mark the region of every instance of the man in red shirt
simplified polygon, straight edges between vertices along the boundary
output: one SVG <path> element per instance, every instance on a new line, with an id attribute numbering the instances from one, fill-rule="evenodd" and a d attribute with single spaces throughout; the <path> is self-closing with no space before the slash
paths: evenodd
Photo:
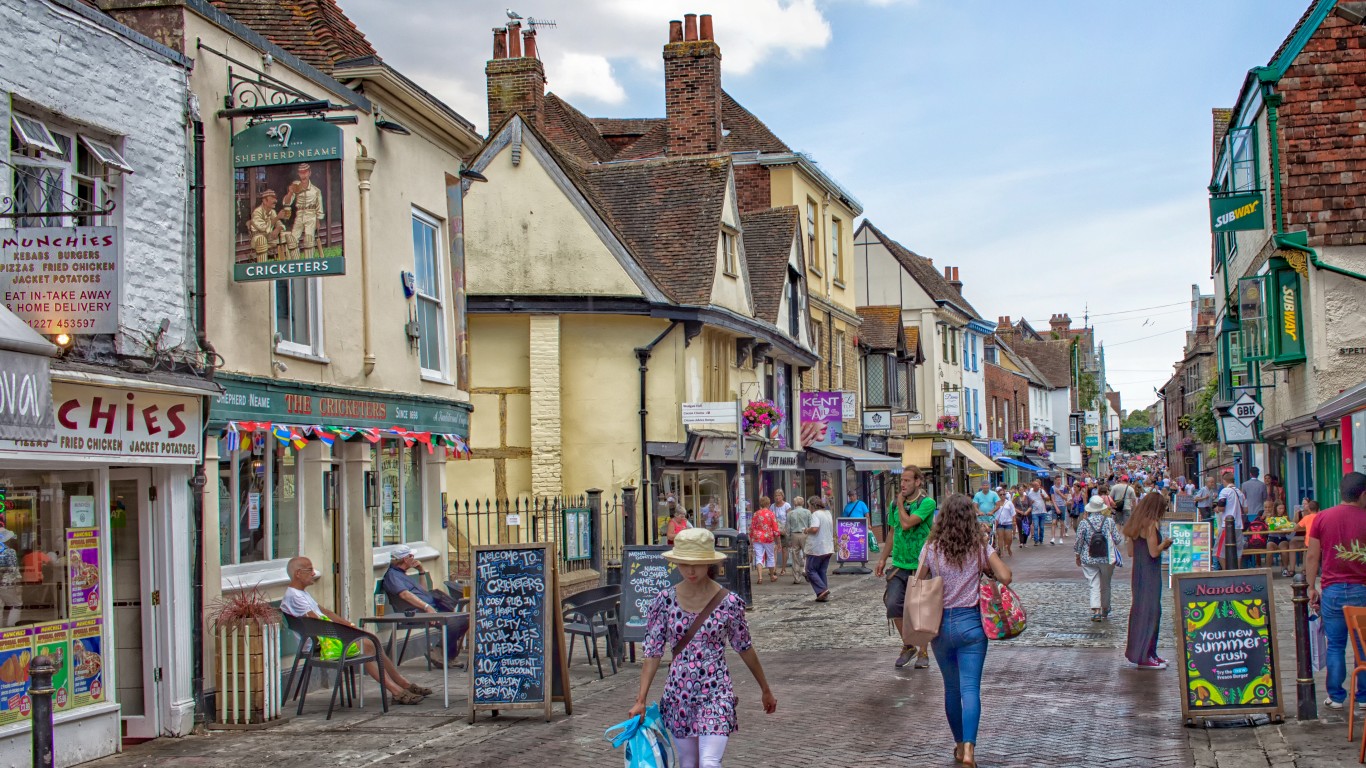
<path id="1" fill-rule="evenodd" d="M 1319 513 L 1309 533 L 1306 557 L 1306 573 L 1310 581 L 1309 592 L 1311 605 L 1319 608 L 1327 636 L 1327 698 L 1323 704 L 1330 709 L 1342 709 L 1347 693 L 1344 687 L 1346 676 L 1345 650 L 1347 646 L 1348 630 L 1343 609 L 1349 606 L 1366 606 L 1366 475 L 1354 471 L 1343 476 L 1340 486 L 1342 503 Z M 1356 700 L 1366 704 L 1366 680 L 1357 685 Z"/>

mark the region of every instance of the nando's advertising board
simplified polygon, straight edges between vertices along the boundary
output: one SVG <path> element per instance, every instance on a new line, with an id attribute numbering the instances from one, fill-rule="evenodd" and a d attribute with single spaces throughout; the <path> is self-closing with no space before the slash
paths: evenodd
<path id="1" fill-rule="evenodd" d="M 343 156 L 343 133 L 338 126 L 316 119 L 289 119 L 258 123 L 233 136 L 233 165 L 235 172 L 234 278 L 238 281 L 270 280 L 345 274 L 342 160 Z"/>
<path id="2" fill-rule="evenodd" d="M 1276 719 L 1283 718 L 1283 705 L 1279 684 L 1279 663 L 1276 642 L 1274 590 L 1270 568 L 1206 573 L 1173 574 L 1177 662 L 1180 673 L 1183 720 L 1265 713 Z"/>

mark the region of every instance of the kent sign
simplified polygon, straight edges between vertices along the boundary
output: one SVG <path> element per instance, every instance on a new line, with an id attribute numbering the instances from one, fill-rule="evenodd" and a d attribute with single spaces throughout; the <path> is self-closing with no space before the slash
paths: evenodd
<path id="1" fill-rule="evenodd" d="M 1260 230 L 1265 228 L 1264 206 L 1261 192 L 1210 198 L 1211 230 L 1214 234 L 1248 230 Z"/>

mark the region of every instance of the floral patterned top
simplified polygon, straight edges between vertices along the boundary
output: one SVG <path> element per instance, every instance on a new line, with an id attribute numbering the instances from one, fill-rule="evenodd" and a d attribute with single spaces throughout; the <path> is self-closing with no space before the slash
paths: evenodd
<path id="1" fill-rule="evenodd" d="M 747 626 L 743 599 L 732 593 L 726 596 L 707 619 L 682 653 L 671 661 L 660 707 L 664 723 L 676 739 L 705 735 L 727 735 L 738 729 L 736 714 L 736 700 L 725 656 L 726 641 L 739 653 L 752 648 L 752 640 Z M 672 587 L 656 595 L 647 612 L 647 631 L 643 646 L 645 657 L 662 658 L 666 648 L 672 648 L 688 630 L 697 614 L 685 611 L 678 602 L 676 588 Z"/>
<path id="2" fill-rule="evenodd" d="M 768 544 L 775 543 L 779 534 L 779 527 L 775 514 L 772 509 L 765 507 L 756 512 L 750 525 L 749 536 L 751 542 L 759 544 Z"/>

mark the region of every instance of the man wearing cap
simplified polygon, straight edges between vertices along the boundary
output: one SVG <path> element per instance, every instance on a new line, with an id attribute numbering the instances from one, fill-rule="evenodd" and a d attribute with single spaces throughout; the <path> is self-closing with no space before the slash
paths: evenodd
<path id="1" fill-rule="evenodd" d="M 441 590 L 428 590 L 406 572 L 415 568 L 420 576 L 425 572 L 409 545 L 400 545 L 390 553 L 390 565 L 382 580 L 382 586 L 395 610 L 403 611 L 410 610 L 427 613 L 448 613 L 456 610 L 456 602 L 451 596 Z M 450 643 L 443 658 L 438 648 L 429 648 L 427 655 L 428 660 L 441 667 L 447 660 L 456 658 L 461 641 L 468 629 L 469 619 L 467 615 L 449 617 L 446 621 Z"/>
<path id="2" fill-rule="evenodd" d="M 324 220 L 324 204 L 321 190 L 311 183 L 311 166 L 307 163 L 302 163 L 297 168 L 298 179 L 290 184 L 289 189 L 282 202 L 284 206 L 293 208 L 292 236 L 295 241 L 294 249 L 295 259 L 300 256 L 300 247 L 303 255 L 308 257 L 323 256 L 315 241 L 318 224 Z"/>
<path id="3" fill-rule="evenodd" d="M 1138 500 L 1137 495 L 1130 483 L 1130 475 L 1124 474 L 1119 477 L 1118 481 L 1110 489 L 1110 495 L 1115 507 L 1115 517 L 1117 524 L 1122 527 L 1127 518 L 1128 513 L 1133 510 Z"/>
<path id="4" fill-rule="evenodd" d="M 280 257 L 279 246 L 284 243 L 287 253 L 291 253 L 298 247 L 293 233 L 286 231 L 276 208 L 277 196 L 274 190 L 268 189 L 261 193 L 260 204 L 253 210 L 247 226 L 256 263 Z"/>

